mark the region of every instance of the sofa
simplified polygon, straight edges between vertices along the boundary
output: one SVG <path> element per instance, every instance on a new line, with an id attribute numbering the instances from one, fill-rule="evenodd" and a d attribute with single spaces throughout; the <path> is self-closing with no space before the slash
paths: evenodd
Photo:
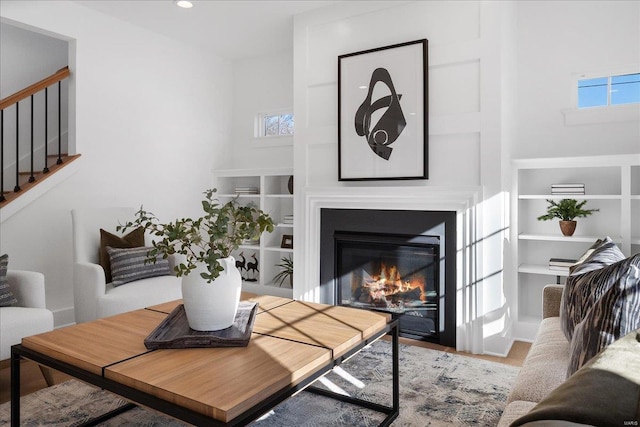
<path id="1" fill-rule="evenodd" d="M 507 405 L 499 422 L 498 427 L 507 427 L 517 419 L 526 414 L 549 394 L 566 380 L 566 374 L 569 361 L 569 350 L 570 344 L 563 333 L 560 324 L 560 306 L 563 289 L 563 285 L 546 285 L 543 290 L 543 318 L 535 339 L 532 345 L 507 399 Z"/>
<path id="2" fill-rule="evenodd" d="M 20 343 L 23 337 L 37 334 L 53 330 L 54 322 L 53 313 L 45 307 L 45 278 L 41 273 L 21 270 L 7 270 L 6 275 L 6 282 L 13 297 L 12 304 L 0 307 L 0 360 L 10 359 L 11 353 L 11 346 Z"/>
<path id="3" fill-rule="evenodd" d="M 507 399 L 507 404 L 497 427 L 537 426 L 640 426 L 640 269 L 640 253 L 626 259 L 609 237 L 595 242 L 571 269 L 565 285 L 546 285 L 543 290 L 543 318 L 533 343 Z"/>
<path id="4" fill-rule="evenodd" d="M 147 252 L 151 243 L 150 236 L 146 236 L 142 228 L 135 229 L 126 235 L 116 231 L 117 226 L 133 219 L 135 215 L 135 209 L 128 207 L 108 207 L 99 208 L 75 209 L 71 210 L 73 238 L 73 277 L 75 321 L 81 323 L 182 298 L 181 287 L 181 278 L 176 277 L 173 269 L 178 259 L 174 256 L 152 263 L 145 262 Z M 116 280 L 111 271 L 110 255 L 108 247 L 119 252 L 123 267 L 123 276 L 128 280 Z"/>

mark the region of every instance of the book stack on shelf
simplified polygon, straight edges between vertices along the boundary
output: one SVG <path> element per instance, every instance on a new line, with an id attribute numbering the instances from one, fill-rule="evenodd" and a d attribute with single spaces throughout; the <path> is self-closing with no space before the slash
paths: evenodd
<path id="1" fill-rule="evenodd" d="M 551 195 L 585 195 L 585 184 L 575 183 L 571 183 L 567 184 L 551 184 Z"/>
<path id="2" fill-rule="evenodd" d="M 259 191 L 257 187 L 235 187 L 235 193 L 237 194 L 241 194 L 252 195 L 259 194 Z"/>
<path id="3" fill-rule="evenodd" d="M 554 270 L 562 271 L 568 273 L 570 267 L 576 264 L 577 260 L 573 259 L 554 258 L 550 258 L 549 263 L 549 269 Z"/>
<path id="4" fill-rule="evenodd" d="M 289 215 L 284 215 L 283 220 L 283 224 L 286 225 L 293 225 L 294 221 L 294 219 L 293 214 Z"/>

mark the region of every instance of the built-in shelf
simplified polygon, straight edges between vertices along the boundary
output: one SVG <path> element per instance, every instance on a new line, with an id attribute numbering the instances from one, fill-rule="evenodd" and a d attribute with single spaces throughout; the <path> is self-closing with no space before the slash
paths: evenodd
<path id="1" fill-rule="evenodd" d="M 590 235 L 592 236 L 584 235 L 586 236 L 564 236 L 558 233 L 554 235 L 552 234 L 519 234 L 517 239 L 524 240 L 549 241 L 562 242 L 587 243 L 591 243 L 603 236 Z M 622 237 L 610 236 L 616 243 L 622 243 Z"/>
<path id="2" fill-rule="evenodd" d="M 240 260 L 244 257 L 246 265 L 250 262 L 254 262 L 252 256 L 257 257 L 259 273 L 256 281 L 243 281 L 243 290 L 250 292 L 291 298 L 293 294 L 292 289 L 287 286 L 279 286 L 273 282 L 273 278 L 279 273 L 280 267 L 275 266 L 281 262 L 283 258 L 293 258 L 293 249 L 281 247 L 283 236 L 294 234 L 294 224 L 284 224 L 285 215 L 293 215 L 293 194 L 289 193 L 288 183 L 293 171 L 292 169 L 232 170 L 213 170 L 214 180 L 214 187 L 221 191 L 215 195 L 222 202 L 236 198 L 242 204 L 253 204 L 269 214 L 276 225 L 273 232 L 263 234 L 257 244 L 242 245 L 233 255 Z M 258 194 L 239 194 L 235 192 L 237 187 L 252 187 L 257 188 Z M 241 270 L 241 274 L 247 277 L 248 272 Z"/>
<path id="3" fill-rule="evenodd" d="M 558 200 L 565 199 L 588 200 L 621 200 L 623 196 L 619 195 L 590 195 L 568 194 L 553 194 L 555 195 L 545 194 L 542 195 L 538 194 L 527 194 L 525 195 L 519 195 L 518 198 L 522 200 Z"/>
<path id="4" fill-rule="evenodd" d="M 568 269 L 560 270 L 552 269 L 545 265 L 529 264 L 521 264 L 518 268 L 518 272 L 522 273 L 537 274 L 542 275 L 557 276 L 561 276 L 563 277 L 568 275 Z"/>
<path id="5" fill-rule="evenodd" d="M 512 242 L 513 265 L 518 267 L 513 270 L 516 297 L 515 318 L 520 325 L 515 329 L 536 332 L 530 325 L 542 320 L 542 290 L 544 286 L 568 275 L 568 270 L 553 270 L 548 267 L 549 258 L 577 259 L 598 239 L 609 235 L 627 256 L 640 251 L 640 226 L 637 220 L 640 216 L 640 153 L 622 155 L 583 157 L 525 159 L 514 160 L 512 164 L 511 234 Z M 585 208 L 599 210 L 586 218 L 577 218 L 578 226 L 574 236 L 568 237 L 562 235 L 557 221 L 538 221 L 537 217 L 544 214 L 548 205 L 545 200 L 558 200 L 569 198 L 588 201 Z M 551 194 L 551 184 L 565 184 L 569 183 L 584 184 L 585 194 Z M 549 280 L 554 275 L 557 280 Z"/>

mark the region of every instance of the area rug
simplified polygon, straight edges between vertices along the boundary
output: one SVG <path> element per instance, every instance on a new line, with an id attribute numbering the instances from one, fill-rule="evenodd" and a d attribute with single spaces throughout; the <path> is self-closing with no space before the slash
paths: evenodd
<path id="1" fill-rule="evenodd" d="M 394 421 L 393 426 L 496 426 L 505 406 L 507 395 L 520 368 L 474 358 L 402 344 L 400 348 L 400 417 Z M 28 427 L 35 426 L 64 427 L 74 426 L 126 403 L 118 397 L 75 380 L 70 380 L 22 398 L 22 426 Z M 379 413 L 302 391 L 250 425 L 255 427 L 324 426 L 377 426 L 384 416 Z M 387 405 L 391 405 L 391 344 L 384 340 L 378 340 L 322 379 L 321 386 L 364 399 Z M 185 426 L 185 424 L 147 409 L 135 408 L 101 424 L 102 427 L 131 426 Z M 0 425 L 9 425 L 10 403 L 0 404 Z"/>

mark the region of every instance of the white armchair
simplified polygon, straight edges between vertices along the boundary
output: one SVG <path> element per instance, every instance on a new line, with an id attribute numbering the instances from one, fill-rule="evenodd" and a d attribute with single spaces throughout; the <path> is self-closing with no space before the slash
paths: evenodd
<path id="1" fill-rule="evenodd" d="M 98 264 L 100 241 L 100 228 L 116 235 L 116 227 L 134 218 L 135 210 L 131 208 L 105 208 L 101 209 L 72 210 L 74 274 L 74 306 L 76 323 L 80 323 L 174 300 L 182 298 L 181 291 L 181 279 L 173 275 L 147 278 L 116 287 L 106 281 L 104 269 Z M 169 262 L 172 272 L 176 261 L 170 256 Z"/>
<path id="2" fill-rule="evenodd" d="M 16 270 L 7 270 L 7 282 L 12 293 L 18 301 L 14 306 L 0 307 L 0 360 L 10 359 L 12 345 L 20 343 L 23 337 L 51 331 L 54 325 L 53 313 L 45 307 L 45 280 L 43 274 L 36 272 Z"/>

